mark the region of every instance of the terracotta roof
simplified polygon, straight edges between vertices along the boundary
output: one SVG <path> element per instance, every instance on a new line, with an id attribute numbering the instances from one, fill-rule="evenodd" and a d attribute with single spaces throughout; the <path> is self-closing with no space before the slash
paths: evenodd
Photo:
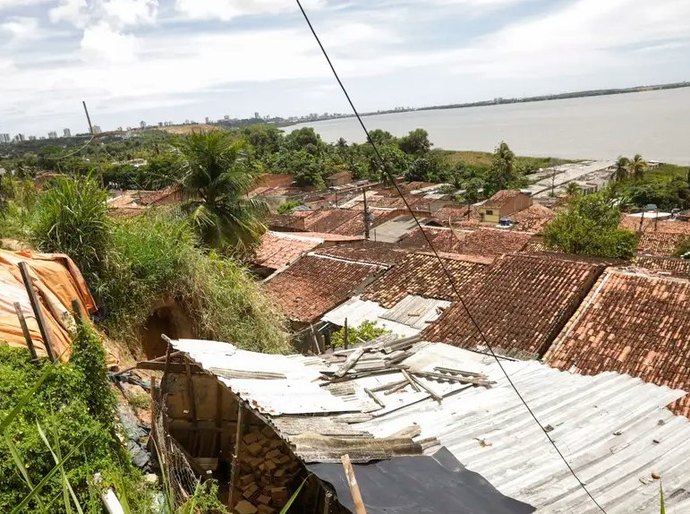
<path id="1" fill-rule="evenodd" d="M 326 255 L 356 262 L 372 263 L 389 266 L 395 264 L 404 258 L 408 254 L 396 245 L 391 243 L 384 243 L 372 241 L 362 241 L 351 243 L 343 243 L 318 249 L 315 253 L 322 255 Z"/>
<path id="2" fill-rule="evenodd" d="M 522 250 L 533 236 L 529 233 L 503 229 L 483 228 L 475 230 L 460 230 L 425 228 L 426 232 L 437 251 L 469 255 L 498 256 L 507 253 L 513 253 Z M 410 235 L 401 242 L 401 246 L 409 248 L 429 249 L 425 239 L 419 230 L 410 230 Z"/>
<path id="3" fill-rule="evenodd" d="M 284 268 L 299 258 L 302 254 L 310 251 L 322 244 L 324 240 L 320 238 L 306 237 L 299 233 L 285 233 L 269 231 L 262 236 L 254 257 L 252 260 L 257 265 L 275 270 Z"/>
<path id="4" fill-rule="evenodd" d="M 634 265 L 653 271 L 670 274 L 674 276 L 690 278 L 690 260 L 666 257 L 638 257 L 634 259 Z"/>
<path id="5" fill-rule="evenodd" d="M 608 269 L 594 287 L 578 313 L 573 318 L 546 356 L 550 365 L 561 369 L 575 371 L 582 374 L 591 375 L 607 371 L 626 373 L 652 383 L 686 390 L 690 388 L 690 281 Z M 690 399 L 686 396 L 675 405 L 675 413 L 690 416 Z"/>
<path id="6" fill-rule="evenodd" d="M 363 236 L 365 231 L 363 210 L 359 209 L 352 209 L 348 211 L 355 213 L 349 220 L 335 228 L 333 232 L 346 235 L 354 235 Z M 371 219 L 370 230 L 389 220 L 394 218 L 399 215 L 398 211 L 372 209 L 369 211 Z"/>
<path id="7" fill-rule="evenodd" d="M 350 262 L 329 257 L 307 254 L 286 270 L 275 275 L 265 283 L 266 292 L 282 310 L 290 320 L 308 323 L 313 321 L 332 309 L 354 294 L 368 278 L 372 278 L 385 268 L 379 266 Z"/>
<path id="8" fill-rule="evenodd" d="M 356 217 L 361 217 L 363 213 L 352 210 L 344 209 L 322 209 L 324 210 L 315 211 L 305 219 L 305 230 L 320 232 L 334 232 L 340 226 Z"/>
<path id="9" fill-rule="evenodd" d="M 454 297 L 452 287 L 436 257 L 432 255 L 422 254 L 410 254 L 379 279 L 366 288 L 362 299 L 379 302 L 385 308 L 393 307 L 396 303 L 408 295 L 413 295 L 444 300 L 450 300 Z M 458 288 L 480 278 L 486 266 L 480 263 L 444 258 L 443 262 L 447 270 L 451 273 Z"/>
<path id="10" fill-rule="evenodd" d="M 550 256 L 518 254 L 504 256 L 496 261 L 487 271 L 479 283 L 462 291 L 464 302 L 496 352 L 524 358 L 535 358 L 543 355 L 559 332 L 575 311 L 605 266 L 562 259 Z M 470 349 L 483 349 L 484 345 L 480 336 L 461 304 L 455 302 L 441 317 L 424 332 L 423 337 L 431 341 L 439 341 Z"/>
<path id="11" fill-rule="evenodd" d="M 313 211 L 307 210 L 295 210 L 288 214 L 272 214 L 269 220 L 269 225 L 273 228 L 281 228 L 297 230 L 304 230 L 305 218 L 313 214 Z"/>
<path id="12" fill-rule="evenodd" d="M 511 215 L 510 217 L 516 225 L 516 228 L 522 231 L 526 231 L 540 233 L 547 224 L 554 219 L 555 215 L 554 211 L 538 203 L 534 203 L 528 208 Z"/>
<path id="13" fill-rule="evenodd" d="M 662 220 L 656 221 L 648 219 L 644 219 L 642 228 L 643 232 L 654 232 L 672 234 L 685 234 L 690 236 L 690 223 L 684 221 L 672 220 Z M 640 217 L 626 215 L 621 218 L 620 225 L 621 228 L 626 228 L 635 232 L 638 232 L 640 228 Z"/>
<path id="14" fill-rule="evenodd" d="M 482 204 L 481 207 L 501 208 L 509 202 L 520 196 L 529 196 L 517 190 L 501 190 L 497 192 Z"/>
<path id="15" fill-rule="evenodd" d="M 667 233 L 646 231 L 639 235 L 637 253 L 641 255 L 662 256 L 672 256 L 678 247 L 682 242 L 690 237 L 690 235 L 679 233 Z"/>

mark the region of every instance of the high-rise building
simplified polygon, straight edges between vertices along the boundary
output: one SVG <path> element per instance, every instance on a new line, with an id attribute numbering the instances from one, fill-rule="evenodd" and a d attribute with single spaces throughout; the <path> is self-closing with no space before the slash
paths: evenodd
<path id="1" fill-rule="evenodd" d="M 31 135 L 27 137 L 29 141 L 33 141 L 37 140 L 37 137 L 33 135 Z"/>
<path id="2" fill-rule="evenodd" d="M 102 133 L 102 131 L 101 127 L 97 125 L 93 125 L 92 130 L 93 130 L 93 134 L 98 134 Z"/>
<path id="3" fill-rule="evenodd" d="M 57 139 L 57 132 L 55 131 L 50 131 L 48 134 L 48 138 L 51 139 Z"/>
<path id="4" fill-rule="evenodd" d="M 207 115 L 205 118 L 205 122 L 206 124 L 210 124 L 211 122 L 210 123 L 210 119 Z"/>
<path id="5" fill-rule="evenodd" d="M 259 119 L 260 117 L 260 116 L 259 112 L 255 112 L 254 115 L 255 119 Z"/>
<path id="6" fill-rule="evenodd" d="M 141 122 L 140 120 L 140 128 L 144 129 L 145 127 L 146 129 L 146 122 L 142 120 Z"/>
<path id="7" fill-rule="evenodd" d="M 11 142 L 11 139 L 10 134 L 6 133 L 0 133 L 0 143 L 7 143 Z"/>
<path id="8" fill-rule="evenodd" d="M 68 128 L 64 128 L 63 131 L 63 137 L 67 138 L 70 137 L 71 137 L 71 130 Z"/>
<path id="9" fill-rule="evenodd" d="M 14 138 L 14 140 L 19 142 L 20 141 L 22 142 L 26 140 L 25 135 L 21 133 L 18 133 Z"/>

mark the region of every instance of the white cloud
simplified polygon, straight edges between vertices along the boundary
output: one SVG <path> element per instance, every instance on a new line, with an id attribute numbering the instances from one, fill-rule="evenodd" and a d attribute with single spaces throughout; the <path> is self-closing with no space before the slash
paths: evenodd
<path id="1" fill-rule="evenodd" d="M 266 14 L 279 14 L 287 12 L 297 11 L 297 4 L 292 0 L 176 0 L 175 6 L 178 11 L 192 19 L 216 19 L 227 21 L 240 16 Z M 302 0 L 303 7 L 307 10 L 319 8 L 326 5 L 326 0 Z"/>
<path id="2" fill-rule="evenodd" d="M 131 35 L 121 33 L 112 29 L 107 23 L 101 23 L 86 28 L 81 41 L 81 50 L 83 59 L 91 64 L 110 63 L 130 63 L 136 60 L 138 45 L 137 38 Z"/>
<path id="3" fill-rule="evenodd" d="M 123 26 L 145 24 L 151 24 L 155 22 L 158 10 L 158 0 L 110 0 L 103 3 L 102 6 L 106 14 L 107 18 Z"/>
<path id="4" fill-rule="evenodd" d="M 49 18 L 51 22 L 56 23 L 64 22 L 69 23 L 78 27 L 84 27 L 88 22 L 90 18 L 89 7 L 86 0 L 61 0 L 60 3 L 49 11 Z"/>
<path id="5" fill-rule="evenodd" d="M 36 38 L 39 32 L 39 27 L 38 19 L 31 17 L 11 17 L 0 25 L 0 31 L 8 32 L 14 41 L 28 40 Z"/>
<path id="6" fill-rule="evenodd" d="M 46 3 L 50 2 L 52 0 L 0 0 L 0 10 L 8 9 L 13 8 L 28 7 L 34 5 Z"/>

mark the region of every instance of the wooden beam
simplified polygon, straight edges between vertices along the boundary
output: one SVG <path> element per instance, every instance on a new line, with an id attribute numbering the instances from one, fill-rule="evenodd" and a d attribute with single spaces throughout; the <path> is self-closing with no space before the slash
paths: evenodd
<path id="1" fill-rule="evenodd" d="M 229 509 L 232 510 L 235 502 L 235 492 L 239 475 L 238 469 L 240 464 L 240 448 L 244 432 L 244 408 L 242 403 L 238 398 L 237 425 L 236 430 L 232 463 L 231 474 L 229 486 L 228 505 Z"/>
<path id="2" fill-rule="evenodd" d="M 189 411 L 190 419 L 196 427 L 197 422 L 196 405 L 195 394 L 192 374 L 190 365 L 186 363 L 186 371 L 187 391 L 189 398 Z M 198 432 L 194 431 L 191 436 L 190 453 L 195 454 L 197 450 L 198 438 Z"/>
<path id="3" fill-rule="evenodd" d="M 54 362 L 56 360 L 56 356 L 53 350 L 52 341 L 47 327 L 47 323 L 44 317 L 38 297 L 33 286 L 33 282 L 29 271 L 28 264 L 23 260 L 19 265 L 22 278 L 29 297 L 30 302 L 35 315 L 38 326 L 42 337 L 46 352 L 50 360 Z"/>
<path id="4" fill-rule="evenodd" d="M 33 361 L 38 359 L 37 353 L 32 340 L 29 329 L 23 314 L 20 302 L 15 302 L 14 305 L 15 311 L 19 320 L 25 341 L 30 352 Z"/>
<path id="5" fill-rule="evenodd" d="M 344 454 L 341 458 L 342 463 L 351 493 L 355 510 L 355 514 L 366 514 L 366 510 L 351 462 L 348 454 Z"/>
<path id="6" fill-rule="evenodd" d="M 164 398 L 167 391 L 167 380 L 169 372 L 170 362 L 170 357 L 172 346 L 170 338 L 164 334 L 162 334 L 161 337 L 167 344 L 165 359 L 165 363 L 163 369 L 163 375 L 161 379 L 161 397 Z"/>
<path id="7" fill-rule="evenodd" d="M 141 361 L 136 364 L 135 368 L 138 369 L 158 371 L 169 372 L 167 373 L 186 374 L 187 364 L 177 363 L 171 363 L 151 361 Z M 190 370 L 192 374 L 206 374 L 203 369 L 196 365 L 190 365 Z"/>

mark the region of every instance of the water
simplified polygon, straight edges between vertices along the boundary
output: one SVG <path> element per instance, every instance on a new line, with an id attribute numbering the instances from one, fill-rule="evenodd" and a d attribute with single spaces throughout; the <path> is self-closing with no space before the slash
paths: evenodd
<path id="1" fill-rule="evenodd" d="M 502 139 L 517 153 L 532 156 L 550 156 L 571 159 L 614 159 L 621 155 L 631 156 L 639 152 L 645 159 L 685 165 L 690 165 L 690 88 L 675 89 L 571 99 L 455 109 L 410 112 L 367 116 L 365 122 L 369 129 L 380 128 L 400 136 L 418 127 L 426 128 L 435 147 L 446 149 L 492 151 Z M 309 123 L 291 126 L 287 130 L 311 125 L 326 141 L 333 142 L 342 136 L 349 142 L 364 142 L 361 129 L 354 118 L 347 118 Z"/>

